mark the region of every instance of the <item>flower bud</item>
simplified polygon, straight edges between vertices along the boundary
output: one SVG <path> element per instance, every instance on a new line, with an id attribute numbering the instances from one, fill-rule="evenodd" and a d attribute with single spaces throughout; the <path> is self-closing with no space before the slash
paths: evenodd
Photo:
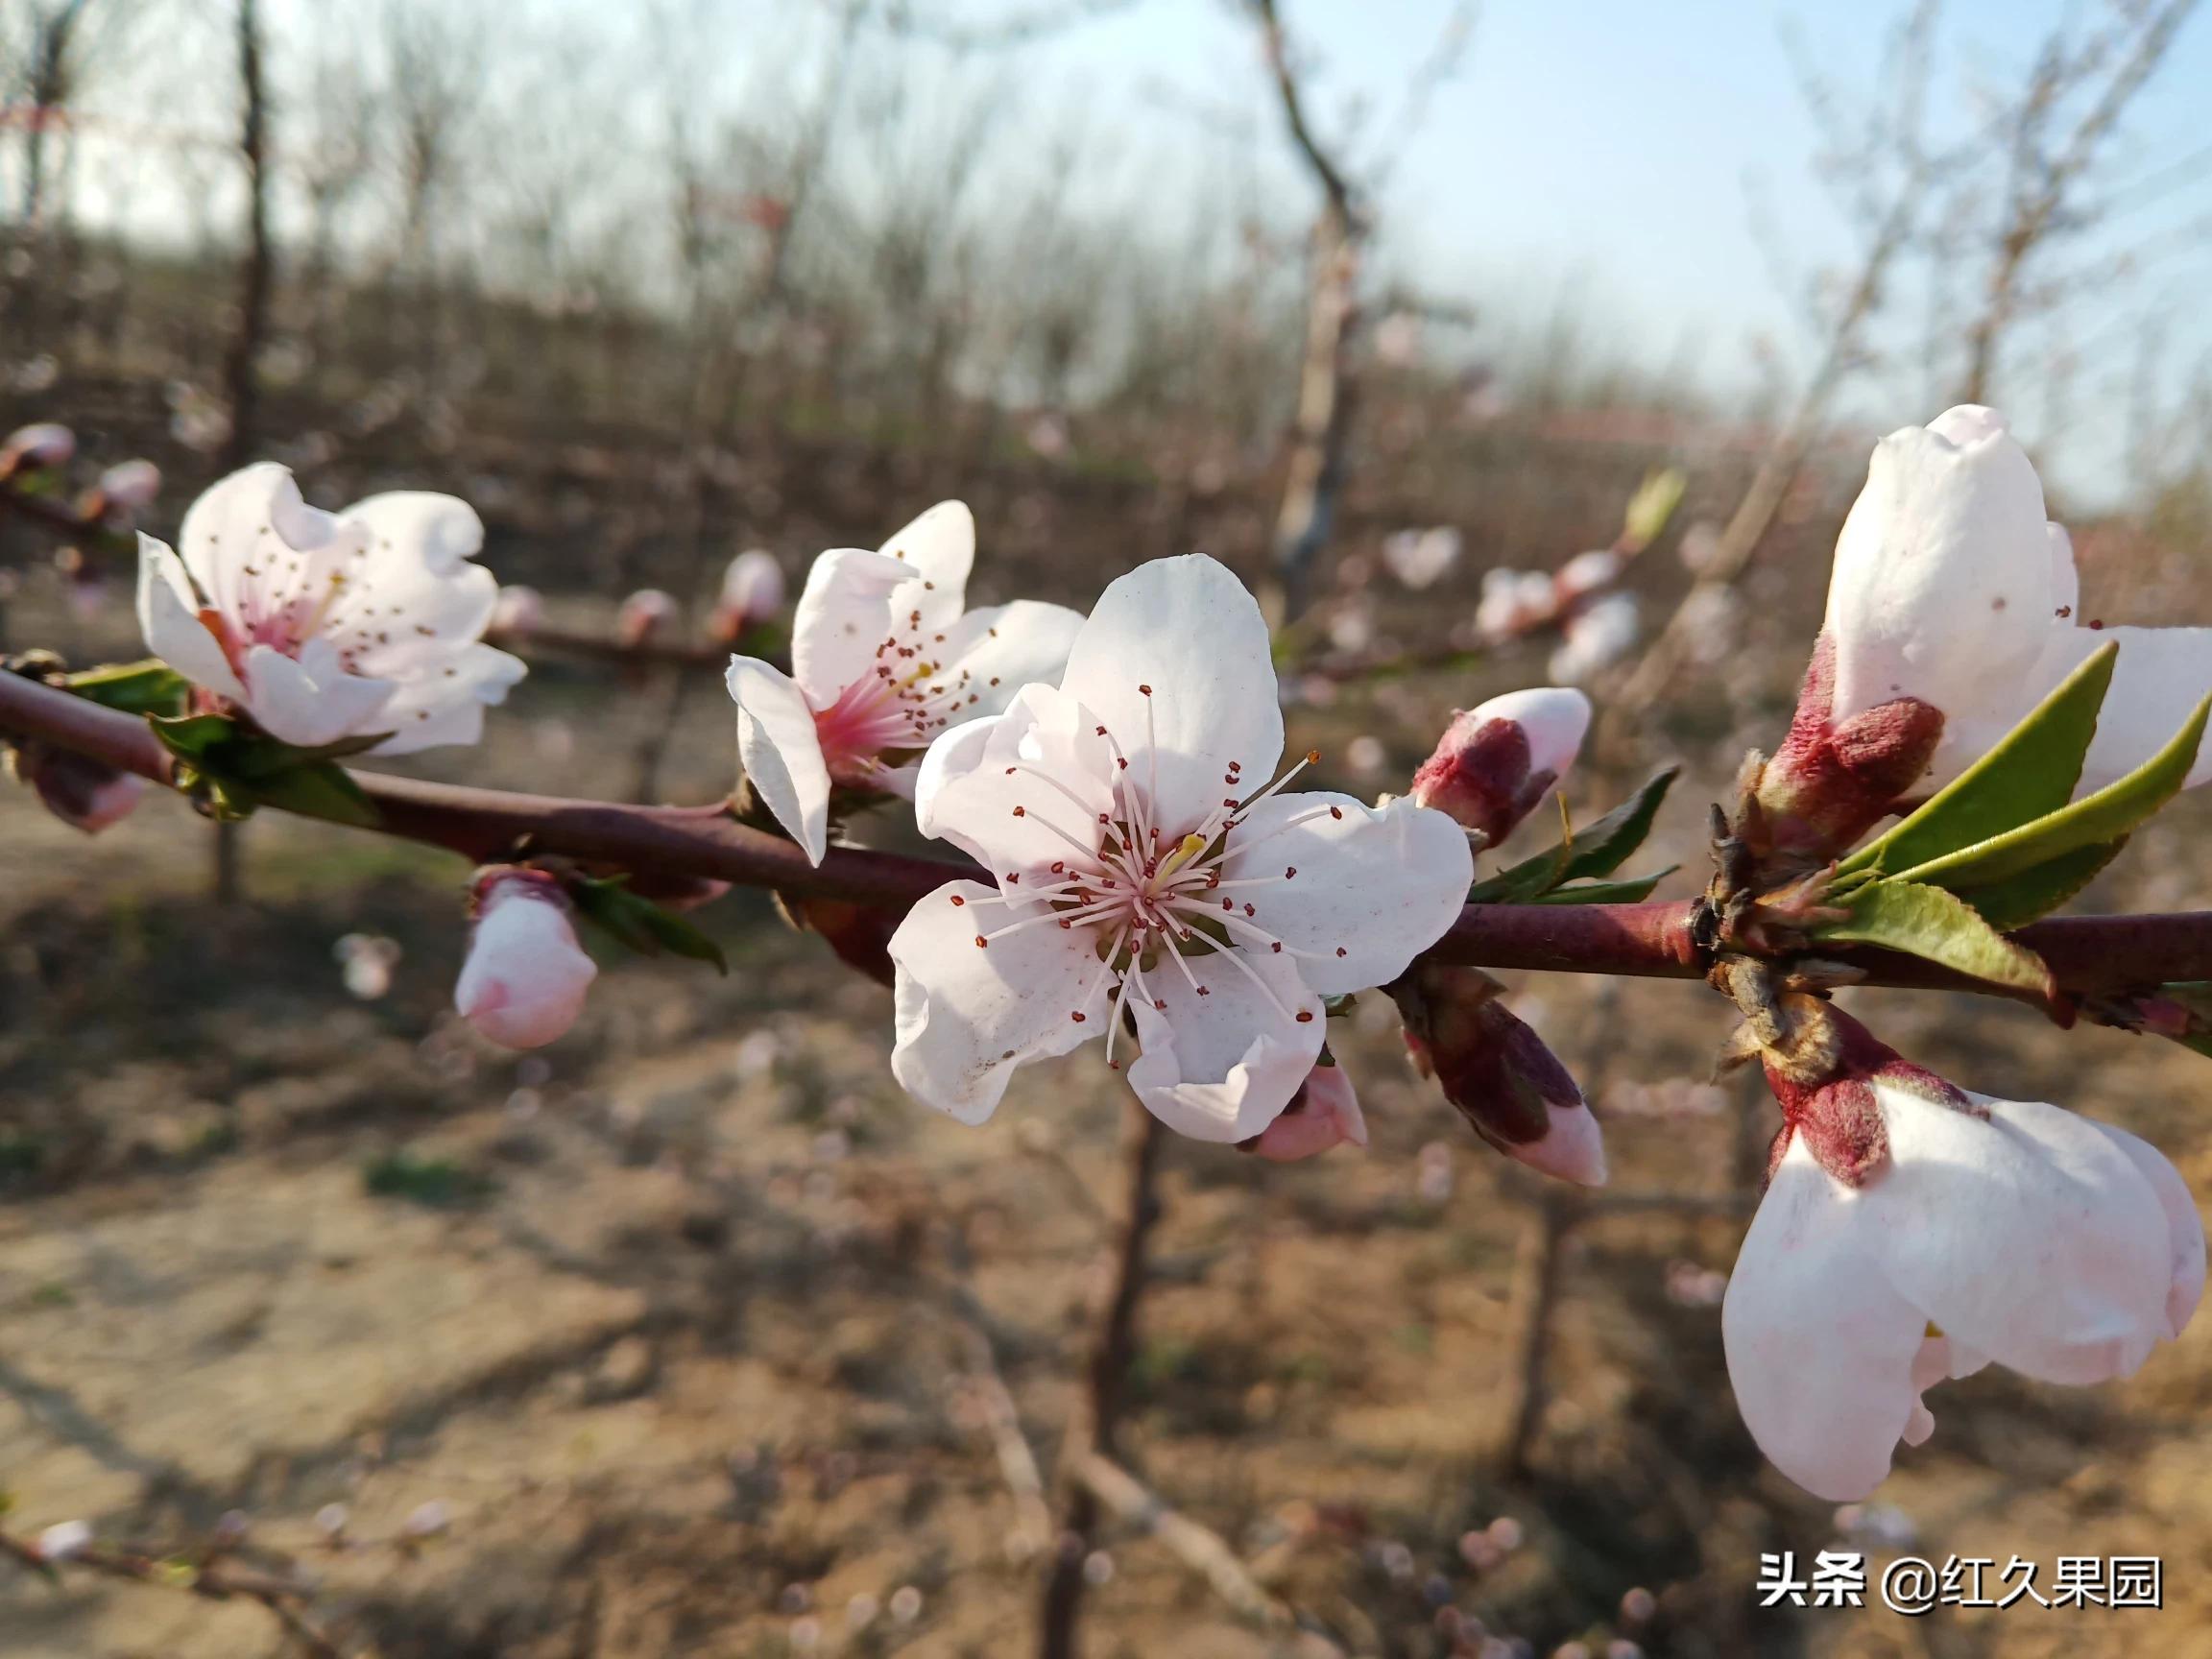
<path id="1" fill-rule="evenodd" d="M 1640 627 L 1638 603 L 1632 592 L 1608 592 L 1568 617 L 1562 628 L 1562 643 L 1550 660 L 1548 671 L 1553 681 L 1575 683 L 1587 681 L 1627 654 L 1635 646 Z"/>
<path id="2" fill-rule="evenodd" d="M 1918 784 L 1940 741 L 1945 722 L 1941 710 L 1916 698 L 1898 698 L 1868 709 L 1839 723 L 1832 720 L 1836 646 L 1825 633 L 1817 639 L 1788 736 L 1761 772 L 1755 793 L 1774 847 L 1829 858 L 1851 847 Z"/>
<path id="3" fill-rule="evenodd" d="M 1434 753 L 1414 774 L 1411 794 L 1417 804 L 1444 811 L 1465 828 L 1481 833 L 1489 846 L 1500 843 L 1571 767 L 1590 721 L 1590 704 L 1580 691 L 1556 687 L 1536 687 L 1504 694 L 1455 717 Z"/>
<path id="4" fill-rule="evenodd" d="M 500 588 L 490 618 L 489 629 L 517 639 L 525 637 L 541 625 L 542 618 L 542 599 L 537 589 L 524 585 L 507 585 Z"/>
<path id="5" fill-rule="evenodd" d="M 103 514 L 124 517 L 133 515 L 151 506 L 157 497 L 163 482 L 159 468 L 146 459 L 132 459 L 112 466 L 102 472 L 96 487 Z"/>
<path id="6" fill-rule="evenodd" d="M 521 866 L 498 866 L 480 874 L 474 888 L 475 926 L 455 994 L 456 1010 L 485 1038 L 507 1048 L 533 1048 L 552 1042 L 567 1031 L 579 1014 L 597 967 L 578 945 L 571 920 L 571 905 L 552 876 Z"/>
<path id="7" fill-rule="evenodd" d="M 774 615 L 784 603 L 785 586 L 782 570 L 773 555 L 761 549 L 750 549 L 738 554 L 727 568 L 709 627 L 713 637 L 722 644 L 734 644 L 751 627 Z"/>
<path id="8" fill-rule="evenodd" d="M 656 632 L 676 615 L 677 604 L 673 597 L 661 589 L 645 589 L 632 593 L 622 603 L 617 614 L 615 629 L 616 640 L 624 649 L 635 649 L 646 643 Z"/>
<path id="9" fill-rule="evenodd" d="M 1447 525 L 1421 530 L 1401 530 L 1388 535 L 1382 543 L 1382 562 L 1404 586 L 1416 590 L 1427 589 L 1446 575 L 1457 562 L 1464 544 L 1459 531 Z"/>
<path id="10" fill-rule="evenodd" d="M 96 833 L 130 815 L 145 792 L 143 781 L 94 758 L 35 740 L 26 740 L 15 747 L 11 763 L 17 778 L 36 791 L 44 806 L 56 817 L 88 834 Z"/>
<path id="11" fill-rule="evenodd" d="M 1503 1005 L 1501 985 L 1478 969 L 1425 962 L 1389 988 L 1405 1019 L 1406 1041 L 1418 1069 L 1438 1081 L 1447 1096 L 1481 1138 L 1497 1149 L 1541 1172 L 1586 1186 L 1603 1185 L 1606 1175 L 1600 1127 L 1570 1074 L 1534 1031 Z"/>
<path id="12" fill-rule="evenodd" d="M 24 426 L 12 433 L 0 445 L 0 479 L 11 477 L 19 471 L 47 469 L 66 465 L 75 456 L 77 437 L 69 427 L 55 422 L 41 422 Z"/>
<path id="13" fill-rule="evenodd" d="M 90 1525 L 82 1520 L 69 1520 L 43 1528 L 37 1539 L 36 1547 L 40 1557 L 49 1564 L 67 1562 L 80 1556 L 94 1543 L 94 1534 Z"/>
<path id="14" fill-rule="evenodd" d="M 1369 1142 L 1365 1124 L 1349 1073 L 1338 1064 L 1317 1064 L 1283 1113 L 1247 1145 L 1257 1156 L 1278 1162 L 1291 1162 L 1312 1157 L 1346 1142 L 1363 1148 Z"/>
<path id="15" fill-rule="evenodd" d="M 1612 586 L 1625 569 L 1626 562 L 1623 555 L 1611 549 L 1598 549 L 1580 554 L 1570 560 L 1559 569 L 1553 580 L 1554 591 L 1562 603 L 1570 603 Z"/>

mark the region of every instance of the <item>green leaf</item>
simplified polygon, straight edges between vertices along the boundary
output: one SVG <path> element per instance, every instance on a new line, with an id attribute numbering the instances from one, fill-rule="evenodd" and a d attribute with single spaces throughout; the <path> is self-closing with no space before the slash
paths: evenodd
<path id="1" fill-rule="evenodd" d="M 1900 872 L 1897 878 L 1936 883 L 1953 890 L 1987 886 L 2086 847 L 2123 838 L 2177 795 L 2194 762 L 2212 706 L 2212 695 L 2200 702 L 2180 732 L 2148 760 L 2113 783 L 2040 818 Z"/>
<path id="2" fill-rule="evenodd" d="M 178 715 L 183 712 L 189 700 L 190 683 L 156 659 L 137 662 L 98 667 L 65 677 L 64 687 L 74 694 L 125 713 L 148 715 Z"/>
<path id="3" fill-rule="evenodd" d="M 1687 481 L 1686 474 L 1679 469 L 1671 468 L 1648 472 L 1625 508 L 1620 548 L 1630 555 L 1641 551 L 1654 541 L 1664 531 L 1683 496 Z"/>
<path id="4" fill-rule="evenodd" d="M 212 750 L 227 742 L 236 731 L 235 723 L 226 716 L 214 714 L 152 716 L 149 722 L 156 736 L 172 754 L 188 762 L 199 762 Z"/>
<path id="5" fill-rule="evenodd" d="M 240 780 L 254 781 L 368 752 L 394 734 L 386 733 L 350 736 L 315 748 L 298 748 L 262 733 L 240 729 L 224 753 L 226 772 Z"/>
<path id="6" fill-rule="evenodd" d="M 1817 928 L 1813 937 L 1825 942 L 1869 944 L 1921 957 L 1983 980 L 2048 998 L 2055 991 L 2048 968 L 2034 952 L 2003 935 L 1962 900 L 1940 888 L 1892 878 L 1863 887 L 1848 902 L 1848 919 Z"/>
<path id="7" fill-rule="evenodd" d="M 645 955 L 660 955 L 663 950 L 711 964 L 724 975 L 729 972 L 721 948 L 700 929 L 656 903 L 629 890 L 627 874 L 606 878 L 582 878 L 573 883 L 570 892 L 580 911 L 626 947 Z"/>
<path id="8" fill-rule="evenodd" d="M 2002 881 L 1984 886 L 1959 889 L 1960 896 L 1973 905 L 1993 926 L 2006 930 L 2019 927 L 2060 906 L 2086 886 L 2126 846 L 2127 836 L 2111 841 L 2088 845 Z"/>
<path id="9" fill-rule="evenodd" d="M 2074 791 L 2116 662 L 2118 643 L 2110 640 L 2087 659 L 1987 754 L 1883 836 L 1840 861 L 1839 875 L 1865 870 L 1907 871 L 2063 808 Z"/>
<path id="10" fill-rule="evenodd" d="M 221 781 L 228 792 L 256 805 L 266 805 L 314 818 L 362 828 L 375 828 L 382 821 L 373 805 L 349 774 L 331 760 L 294 766 L 263 778 Z"/>
<path id="11" fill-rule="evenodd" d="M 1556 888 L 1534 899 L 1533 902 L 1549 904 L 1601 903 L 1634 903 L 1648 898 L 1659 882 L 1678 869 L 1679 865 L 1672 865 L 1645 878 L 1608 881 L 1593 881 Z"/>
<path id="12" fill-rule="evenodd" d="M 1571 830 L 1554 847 L 1476 884 L 1469 893 L 1469 902 L 1527 902 L 1570 880 L 1609 876 L 1646 840 L 1656 814 L 1680 768 L 1670 766 L 1651 776 L 1631 798 L 1579 831 Z"/>

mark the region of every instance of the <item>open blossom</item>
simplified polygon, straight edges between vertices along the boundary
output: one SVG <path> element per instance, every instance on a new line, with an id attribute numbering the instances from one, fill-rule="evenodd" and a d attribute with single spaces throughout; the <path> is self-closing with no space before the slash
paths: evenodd
<path id="1" fill-rule="evenodd" d="M 1589 700 L 1576 689 L 1538 686 L 1504 694 L 1455 715 L 1436 750 L 1413 775 L 1411 796 L 1418 804 L 1443 810 L 1467 829 L 1479 831 L 1492 847 L 1503 840 L 1569 769 L 1579 751 L 1591 716 Z"/>
<path id="2" fill-rule="evenodd" d="M 485 706 L 498 704 L 526 669 L 517 659 L 480 642 L 497 589 L 490 571 L 469 562 L 482 545 L 482 524 L 465 502 L 422 492 L 380 494 L 333 515 L 306 506 L 287 469 L 265 462 L 233 473 L 204 493 L 186 513 L 178 549 L 141 536 L 138 616 L 148 648 L 213 698 L 237 707 L 273 736 L 299 747 L 319 747 L 349 737 L 390 733 L 375 752 L 394 755 L 479 739 Z"/>
<path id="3" fill-rule="evenodd" d="M 727 567 L 710 622 L 710 634 L 720 644 L 735 643 L 749 628 L 774 616 L 784 603 L 785 588 L 781 569 L 774 555 L 757 547 L 738 553 Z"/>
<path id="4" fill-rule="evenodd" d="M 1251 1143 L 1250 1149 L 1260 1157 L 1277 1162 L 1298 1162 L 1347 1143 L 1364 1148 L 1369 1141 L 1364 1119 L 1350 1075 L 1339 1064 L 1322 1064 L 1314 1068 L 1284 1112 Z"/>
<path id="5" fill-rule="evenodd" d="M 1816 1495 L 1839 1502 L 1865 1497 L 1887 1474 L 1896 1443 L 1922 1444 L 1936 1426 L 1923 1391 L 1993 1361 L 2043 1382 L 2084 1385 L 2132 1374 L 2159 1340 L 2176 1337 L 2196 1309 L 2205 1279 L 2205 1237 L 2191 1197 L 2173 1165 L 2137 1137 L 2049 1105 L 1967 1094 L 1901 1058 L 1839 1014 L 1842 1057 L 1833 1078 L 1813 1087 L 1769 1074 L 1785 1115 L 1767 1189 L 1725 1293 L 1723 1334 L 1732 1386 L 1753 1438 L 1784 1473 Z"/>
<path id="6" fill-rule="evenodd" d="M 483 1037 L 507 1048 L 539 1047 L 563 1036 L 576 1020 L 598 968 L 577 943 L 569 902 L 555 879 L 539 871 L 510 866 L 494 868 L 479 877 L 474 889 L 475 922 L 467 957 L 454 993 L 456 1009 Z"/>
<path id="7" fill-rule="evenodd" d="M 957 881 L 919 902 L 890 942 L 897 973 L 894 1073 L 915 1097 L 972 1123 L 991 1115 L 1018 1067 L 1102 1037 L 1115 1068 L 1135 1031 L 1128 1079 L 1143 1104 L 1171 1128 L 1202 1140 L 1241 1142 L 1268 1128 L 1307 1080 L 1322 1046 L 1325 998 L 1389 981 L 1452 924 L 1473 876 L 1466 836 L 1448 817 L 1403 799 L 1377 810 L 1340 794 L 1282 792 L 1310 755 L 1270 784 L 1284 738 L 1266 626 L 1255 602 L 1227 568 L 1200 555 L 1154 561 L 1111 584 L 1074 641 L 1061 685 L 1027 684 L 1003 715 L 949 733 L 930 747 L 916 792 L 918 825 L 976 856 L 996 882 Z"/>
<path id="8" fill-rule="evenodd" d="M 1839 724 L 1900 698 L 1915 698 L 1941 712 L 1942 733 L 1911 795 L 1931 794 L 1984 753 L 2105 640 L 2120 642 L 2114 677 L 2087 755 L 2080 788 L 2086 793 L 2122 776 L 2169 741 L 2212 685 L 2212 628 L 2113 627 L 2081 613 L 2071 542 L 2062 528 L 2048 522 L 2036 470 L 1998 413 L 1965 405 L 1947 411 L 1925 428 L 1905 428 L 1882 440 L 1839 540 L 1823 632 L 1833 650 L 1831 719 Z M 2212 745 L 2188 777 L 2191 784 L 2212 779 Z"/>
<path id="9" fill-rule="evenodd" d="M 738 709 L 739 753 L 749 782 L 776 818 L 818 864 L 826 852 L 830 790 L 833 783 L 911 797 L 921 754 L 946 729 L 1002 711 L 1024 684 L 1059 674 L 1083 618 L 1066 608 L 1028 600 L 967 612 L 964 595 L 974 557 L 974 522 L 964 503 L 934 506 L 892 537 L 879 551 L 837 548 L 816 559 L 794 613 L 791 673 L 748 656 L 733 657 L 726 683 Z"/>

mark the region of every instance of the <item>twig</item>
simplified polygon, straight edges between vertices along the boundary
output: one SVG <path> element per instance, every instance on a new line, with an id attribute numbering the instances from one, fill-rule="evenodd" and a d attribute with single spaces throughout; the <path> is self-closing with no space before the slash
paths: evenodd
<path id="1" fill-rule="evenodd" d="M 978 1324 L 963 1321 L 960 1333 L 968 1359 L 968 1387 L 980 1411 L 1003 1479 L 1013 1499 L 1017 1518 L 1014 1535 L 1021 1560 L 1029 1560 L 1051 1545 L 1053 1528 L 1042 1473 L 1021 1424 L 1017 1407 L 998 1363 L 994 1348 L 986 1332 Z"/>

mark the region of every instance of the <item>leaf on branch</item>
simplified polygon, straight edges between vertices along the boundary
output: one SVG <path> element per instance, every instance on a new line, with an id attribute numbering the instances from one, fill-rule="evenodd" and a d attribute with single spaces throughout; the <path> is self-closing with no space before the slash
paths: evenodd
<path id="1" fill-rule="evenodd" d="M 1671 865 L 1645 878 L 1604 881 L 1589 881 L 1555 888 L 1535 898 L 1532 902 L 1541 904 L 1636 903 L 1647 899 L 1660 881 L 1679 869 L 1680 865 Z"/>
<path id="2" fill-rule="evenodd" d="M 179 785 L 204 796 L 220 818 L 242 819 L 263 805 L 354 827 L 375 828 L 381 820 L 366 794 L 336 761 L 337 757 L 360 753 L 380 743 L 388 733 L 353 736 L 313 749 L 294 748 L 224 715 L 151 716 L 149 723 L 161 742 L 180 759 Z"/>
<path id="3" fill-rule="evenodd" d="M 1908 871 L 2064 808 L 2077 784 L 2114 670 L 2119 644 L 2112 640 L 2094 653 L 1988 753 L 1883 836 L 1840 861 L 1839 876 L 1865 871 Z"/>
<path id="4" fill-rule="evenodd" d="M 215 714 L 152 716 L 148 722 L 157 737 L 169 751 L 180 760 L 197 764 L 211 749 L 225 742 L 235 730 L 234 723 L 226 716 Z"/>
<path id="5" fill-rule="evenodd" d="M 1846 902 L 1847 918 L 1817 928 L 1811 936 L 1821 942 L 1867 944 L 1917 956 L 1992 984 L 2023 991 L 2048 1001 L 2056 992 L 2047 965 L 2032 950 L 2004 935 L 1968 903 L 1941 888 L 1892 878 L 1863 887 Z"/>
<path id="6" fill-rule="evenodd" d="M 2018 928 L 2060 906 L 2084 888 L 2126 847 L 2127 836 L 2106 842 L 2090 844 L 2016 876 L 1984 886 L 1958 888 L 1959 894 L 1976 908 L 1992 926 L 2004 930 Z"/>
<path id="7" fill-rule="evenodd" d="M 254 804 L 353 827 L 375 828 L 381 820 L 374 806 L 349 774 L 330 760 L 296 766 L 244 783 L 224 782 L 233 792 L 243 790 Z"/>
<path id="8" fill-rule="evenodd" d="M 581 878 L 570 885 L 570 893 L 579 910 L 622 944 L 643 955 L 657 956 L 665 951 L 709 963 L 726 975 L 729 968 L 721 948 L 700 929 L 629 888 L 630 877 L 626 874 L 605 878 Z"/>
<path id="9" fill-rule="evenodd" d="M 2084 848 L 2122 839 L 2170 802 L 2179 791 L 2195 760 L 2212 707 L 2212 695 L 2200 702 L 2186 724 L 2167 744 L 2136 769 L 2103 789 L 2029 823 L 1901 871 L 1896 879 L 1936 883 L 1953 890 L 1988 886 Z"/>
<path id="10" fill-rule="evenodd" d="M 69 692 L 109 709 L 135 715 L 181 715 L 189 702 L 190 683 L 156 659 L 137 662 L 98 667 L 67 676 L 61 684 Z"/>
<path id="11" fill-rule="evenodd" d="M 1631 554 L 1643 551 L 1662 535 L 1684 495 L 1688 476 L 1681 469 L 1670 468 L 1648 472 L 1625 508 L 1620 544 L 1623 551 Z"/>
<path id="12" fill-rule="evenodd" d="M 1468 896 L 1471 902 L 1528 902 L 1569 881 L 1611 876 L 1642 845 L 1680 768 L 1670 766 L 1651 776 L 1629 800 L 1578 831 L 1570 831 L 1555 847 L 1476 884 Z"/>

